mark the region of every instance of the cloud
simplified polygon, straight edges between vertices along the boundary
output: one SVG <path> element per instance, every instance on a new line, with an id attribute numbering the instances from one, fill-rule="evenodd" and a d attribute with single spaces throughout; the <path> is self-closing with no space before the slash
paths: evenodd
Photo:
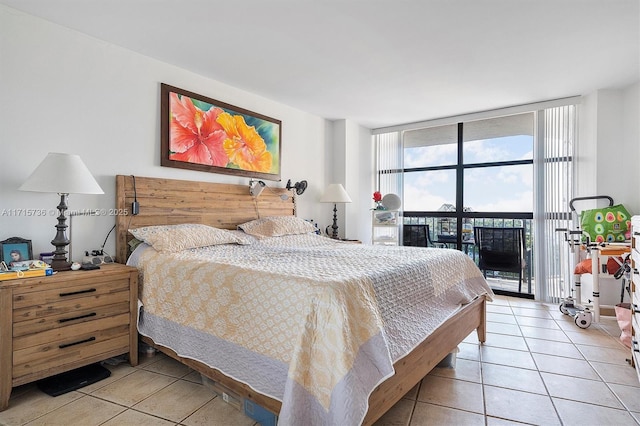
<path id="1" fill-rule="evenodd" d="M 405 185 L 404 192 L 404 211 L 426 211 L 437 210 L 437 208 L 434 209 L 433 206 L 438 206 L 438 207 L 447 202 L 446 198 L 435 194 L 430 193 L 423 188 Z"/>
<path id="2" fill-rule="evenodd" d="M 509 212 L 517 211 L 522 212 L 533 211 L 533 165 L 523 165 L 503 166 L 468 169 L 464 171 L 464 204 L 474 211 Z M 444 204 L 455 204 L 456 194 L 456 170 L 437 170 L 439 171 L 411 172 L 404 174 L 404 209 L 408 211 L 436 211 Z M 464 156 L 466 164 L 532 159 L 532 137 L 528 136 L 508 137 L 464 142 Z M 453 165 L 457 162 L 457 149 L 455 144 L 444 144 L 409 149 L 405 150 L 405 168 Z"/>
<path id="3" fill-rule="evenodd" d="M 457 163 L 457 148 L 455 144 L 445 144 L 425 147 L 411 148 L 404 149 L 404 168 L 428 167 L 432 166 L 453 165 Z"/>

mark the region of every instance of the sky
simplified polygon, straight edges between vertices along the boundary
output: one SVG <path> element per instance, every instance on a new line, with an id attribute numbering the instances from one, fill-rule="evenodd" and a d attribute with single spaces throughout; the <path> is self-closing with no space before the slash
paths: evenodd
<path id="1" fill-rule="evenodd" d="M 489 167 L 465 170 L 464 184 L 465 198 L 464 207 L 468 207 L 477 212 L 533 212 L 533 164 L 527 165 Z M 404 211 L 436 211 L 444 204 L 455 204 L 456 170 L 441 170 L 437 171 L 404 173 Z M 464 142 L 463 155 L 465 164 L 533 159 L 533 136 L 513 136 Z M 456 143 L 405 149 L 404 168 L 456 165 Z"/>

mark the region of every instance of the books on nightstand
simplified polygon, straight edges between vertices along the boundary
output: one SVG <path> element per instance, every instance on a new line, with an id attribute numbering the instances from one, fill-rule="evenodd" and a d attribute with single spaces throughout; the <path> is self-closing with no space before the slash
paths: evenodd
<path id="1" fill-rule="evenodd" d="M 23 278 L 43 276 L 48 276 L 53 275 L 53 268 L 41 268 L 39 269 L 33 269 L 17 271 L 0 271 L 0 281 Z"/>

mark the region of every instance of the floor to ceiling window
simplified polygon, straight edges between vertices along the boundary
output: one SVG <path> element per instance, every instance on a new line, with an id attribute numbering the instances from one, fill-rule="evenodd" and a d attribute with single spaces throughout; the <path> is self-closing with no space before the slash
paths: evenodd
<path id="1" fill-rule="evenodd" d="M 527 261 L 531 257 L 533 205 L 533 158 L 535 113 L 520 114 L 407 131 L 403 133 L 404 158 L 403 181 L 404 216 L 407 223 L 428 223 L 432 241 L 437 245 L 462 249 L 471 256 L 478 257 L 478 251 L 474 243 L 473 228 L 478 227 L 524 227 L 527 238 Z M 530 268 L 526 268 L 525 281 L 513 286 L 509 274 L 499 273 L 490 282 L 497 292 L 532 295 L 534 290 Z"/>
<path id="2" fill-rule="evenodd" d="M 568 227 L 571 216 L 569 205 L 574 189 L 573 152 L 577 139 L 577 106 L 580 98 L 569 98 L 533 105 L 410 124 L 374 130 L 374 141 L 376 145 L 376 188 L 384 193 L 393 192 L 403 195 L 403 223 L 429 225 L 430 245 L 461 249 L 478 261 L 478 249 L 474 241 L 474 227 L 524 228 L 526 267 L 524 280 L 518 277 L 519 285 L 513 289 L 513 274 L 490 273 L 488 277 L 497 290 L 555 303 L 570 294 L 572 281 L 569 248 L 558 228 Z"/>

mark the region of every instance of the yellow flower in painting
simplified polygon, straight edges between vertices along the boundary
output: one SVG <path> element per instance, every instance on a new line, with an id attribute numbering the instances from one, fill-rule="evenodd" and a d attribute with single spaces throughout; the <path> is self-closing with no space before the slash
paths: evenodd
<path id="1" fill-rule="evenodd" d="M 171 153 L 168 157 L 173 160 L 223 167 L 227 165 L 229 159 L 223 147 L 223 142 L 227 137 L 221 126 L 217 123 L 216 118 L 222 113 L 222 109 L 213 107 L 206 111 L 201 110 L 195 106 L 189 97 L 183 96 L 179 99 L 177 93 L 170 93 L 170 100 L 171 117 L 170 124 L 170 144 L 169 149 Z"/>
<path id="2" fill-rule="evenodd" d="M 242 116 L 238 115 L 233 116 L 225 112 L 223 112 L 217 116 L 217 121 L 226 132 L 227 138 L 223 143 L 224 149 L 230 161 L 242 169 L 246 170 L 262 172 L 270 172 L 272 167 L 272 157 L 271 153 L 267 151 L 266 143 L 253 126 L 248 126 Z"/>

